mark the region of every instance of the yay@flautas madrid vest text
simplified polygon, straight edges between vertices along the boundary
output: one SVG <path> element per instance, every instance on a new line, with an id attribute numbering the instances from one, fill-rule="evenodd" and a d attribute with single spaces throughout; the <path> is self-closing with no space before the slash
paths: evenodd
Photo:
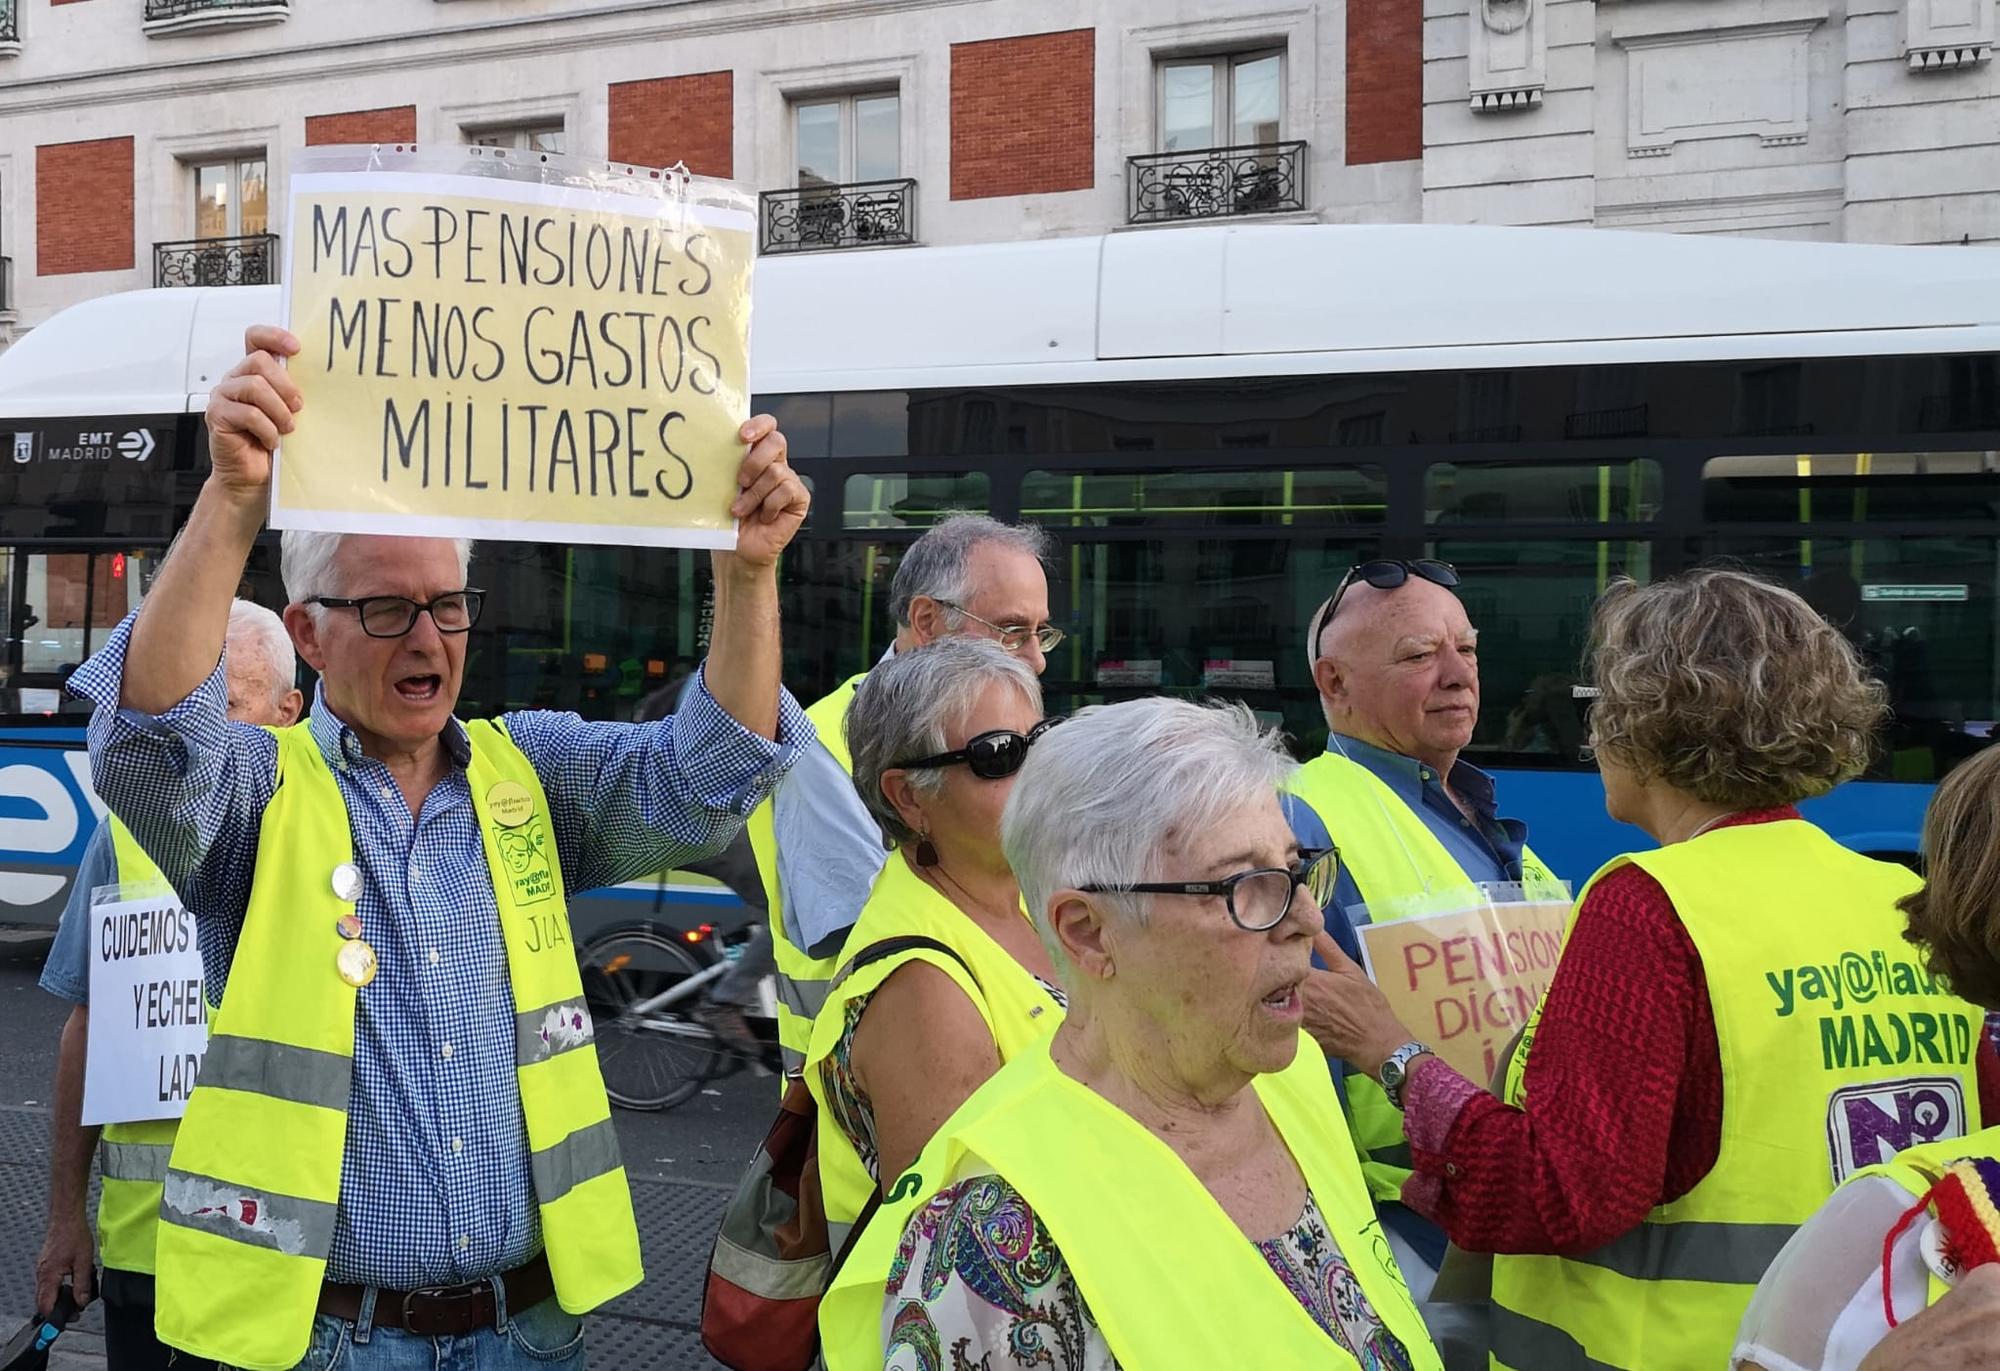
<path id="1" fill-rule="evenodd" d="M 1039 981 L 977 924 L 908 867 L 900 853 L 891 853 L 840 956 L 843 968 L 866 949 L 888 940 L 913 936 L 933 939 L 956 951 L 963 964 L 939 950 L 917 947 L 882 958 L 836 980 L 813 1030 L 804 1078 L 817 1106 L 818 1165 L 831 1248 L 838 1253 L 877 1183 L 836 1123 L 826 1095 L 821 1066 L 839 1045 L 848 1004 L 870 995 L 899 968 L 920 960 L 953 979 L 979 1012 L 993 1038 L 1002 1064 L 1034 1042 L 1052 1033 L 1064 1011 Z"/>
<path id="2" fill-rule="evenodd" d="M 829 982 L 836 968 L 836 958 L 814 956 L 793 941 L 785 924 L 775 827 L 775 795 L 761 801 L 745 824 L 766 898 L 776 977 L 777 1029 L 786 1072 L 795 1072 L 801 1067 L 810 1044 L 814 1022 L 826 998 Z M 821 742 L 845 772 L 853 772 L 843 725 L 864 674 L 854 676 L 805 711 Z"/>
<path id="3" fill-rule="evenodd" d="M 97 1223 L 100 1260 L 107 1269 L 148 1274 L 155 1271 L 155 1246 L 162 1189 L 179 1124 L 175 1118 L 108 1124 L 102 1131 L 100 1146 L 101 1189 Z M 108 822 L 120 886 L 130 889 L 154 885 L 165 887 L 167 881 L 124 824 L 113 817 Z"/>
<path id="4" fill-rule="evenodd" d="M 354 859 L 350 822 L 337 783 L 305 725 L 278 730 L 278 784 L 261 822 L 256 874 L 223 1005 L 213 1013 L 208 1054 L 174 1148 L 161 1213 L 156 1324 L 162 1342 L 249 1371 L 284 1371 L 305 1355 L 332 1238 L 343 1158 L 359 995 L 336 971 L 337 921 L 354 907 L 334 892 L 330 873 Z M 561 1306 L 582 1314 L 639 1283 L 642 1276 L 636 1225 L 571 941 L 535 937 L 533 920 L 567 921 L 563 881 L 545 794 L 532 766 L 496 721 L 467 724 L 472 750 L 467 776 L 496 900 L 516 1018 L 517 1074 L 544 1244 Z"/>
<path id="5" fill-rule="evenodd" d="M 1252 1242 L 1169 1147 L 1118 1108 L 1056 1068 L 1044 1038 L 1007 1064 L 952 1116 L 872 1221 L 820 1309 L 828 1371 L 879 1371 L 883 1357 L 884 1271 L 890 1270 L 909 1217 L 955 1179 L 989 1169 L 1015 1187 L 1047 1228 L 1122 1371 L 1189 1371 L 1193 1368 L 1352 1368 L 1358 1366 L 1301 1307 Z M 1439 1371 L 1440 1364 L 1374 1212 L 1319 1052 L 1302 1034 L 1297 1057 L 1284 1071 L 1257 1077 L 1252 1087 L 1303 1174 L 1337 1244 L 1371 1305 L 1420 1371 Z"/>
<path id="6" fill-rule="evenodd" d="M 1309 761 L 1296 772 L 1286 788 L 1316 811 L 1338 849 L 1340 863 L 1352 878 L 1374 921 L 1392 919 L 1396 902 L 1433 891 L 1445 892 L 1473 882 L 1422 819 L 1386 784 L 1362 765 L 1331 751 Z M 1350 1075 L 1345 1082 L 1353 1132 L 1370 1190 L 1377 1201 L 1400 1202 L 1403 1183 L 1410 1177 L 1409 1148 L 1401 1112 L 1391 1105 L 1379 1083 L 1366 1076 Z M 1554 899 L 1567 899 L 1560 882 L 1532 851 L 1522 847 L 1523 888 L 1532 897 L 1539 893 Z"/>
<path id="7" fill-rule="evenodd" d="M 1722 1138 L 1714 1168 L 1686 1194 L 1653 1210 L 1637 1228 L 1600 1248 L 1564 1256 L 1498 1256 L 1493 1263 L 1493 1365 L 1517 1371 L 1701 1371 L 1726 1365 L 1752 1292 L 1783 1244 L 1845 1177 L 1914 1143 L 1961 1136 L 1978 1101 L 1974 1059 L 1984 1015 L 1934 981 L 1902 934 L 1904 921 L 1894 902 L 1919 884 L 1908 869 L 1854 854 L 1802 819 L 1721 828 L 1686 842 L 1612 861 L 1592 882 L 1629 862 L 1648 872 L 1667 893 L 1700 956 L 1719 1044 L 1723 1092 Z M 1536 1021 L 1532 1020 L 1510 1065 L 1505 1089 L 1509 1103 L 1522 1104 Z"/>

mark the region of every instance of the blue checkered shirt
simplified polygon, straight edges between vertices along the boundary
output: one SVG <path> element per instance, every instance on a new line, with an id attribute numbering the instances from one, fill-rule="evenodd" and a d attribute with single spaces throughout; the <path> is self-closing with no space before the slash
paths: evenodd
<path id="1" fill-rule="evenodd" d="M 400 1290 L 478 1279 L 529 1261 L 541 1247 L 528 1144 L 515 1071 L 514 1010 L 494 895 L 464 769 L 470 743 L 456 720 L 443 736 L 452 765 L 413 819 L 387 767 L 363 754 L 355 736 L 316 695 L 309 726 L 345 798 L 364 887 L 356 908 L 379 961 L 379 975 L 359 993 L 353 1084 L 328 1279 Z M 548 795 L 559 859 L 570 894 L 637 878 L 721 850 L 815 734 L 793 698 L 783 694 L 777 744 L 751 733 L 725 713 L 703 686 L 670 718 L 651 724 L 586 722 L 574 714 L 532 710 L 504 716 L 512 738 L 532 763 Z M 220 1003 L 251 893 L 262 814 L 275 789 L 276 741 L 265 730 L 228 722 L 222 665 L 184 701 L 157 717 L 117 707 L 131 619 L 71 678 L 70 690 L 97 705 L 89 730 L 93 783 L 196 914 L 209 996 Z M 330 868 L 297 873 L 300 881 L 326 882 Z"/>

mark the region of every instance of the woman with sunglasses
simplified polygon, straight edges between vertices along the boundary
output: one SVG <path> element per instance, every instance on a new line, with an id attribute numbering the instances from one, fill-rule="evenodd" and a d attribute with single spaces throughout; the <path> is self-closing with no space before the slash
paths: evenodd
<path id="1" fill-rule="evenodd" d="M 972 1367 L 1004 1371 L 1172 1371 L 1241 1368 L 1403 1371 L 1440 1365 L 1378 1223 L 1322 1057 L 1303 1033 L 1301 992 L 1338 862 L 1331 852 L 1300 852 L 1280 809 L 1277 789 L 1293 765 L 1245 707 L 1152 699 L 1084 709 L 1032 752 L 1005 810 L 1004 844 L 1071 1004 L 1055 1034 L 1020 1051 L 950 1119 L 870 1227 L 820 1312 L 830 1371 Z"/>
<path id="2" fill-rule="evenodd" d="M 814 1025 L 803 1073 L 818 1106 L 818 1164 L 833 1249 L 872 1208 L 871 1200 L 909 1165 L 945 1118 L 1007 1059 L 1052 1028 L 1063 1012 L 1051 964 L 1036 937 L 1000 844 L 1000 818 L 1016 772 L 1045 728 L 1038 680 L 1028 664 L 987 639 L 950 636 L 879 663 L 860 686 L 846 724 L 856 787 L 893 849 L 838 959 L 835 981 Z"/>

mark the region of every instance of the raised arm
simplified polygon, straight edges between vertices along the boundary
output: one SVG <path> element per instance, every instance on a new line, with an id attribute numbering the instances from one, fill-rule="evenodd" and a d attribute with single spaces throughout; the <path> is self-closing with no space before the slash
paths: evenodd
<path id="1" fill-rule="evenodd" d="M 290 429 L 301 398 L 278 359 L 297 351 L 298 341 L 283 329 L 259 325 L 246 330 L 246 357 L 213 388 L 207 413 L 211 468 L 188 522 L 145 599 L 129 641 L 118 703 L 147 715 L 162 715 L 192 694 L 214 670 L 222 655 L 232 601 L 267 508 L 273 449 Z"/>
<path id="2" fill-rule="evenodd" d="M 743 727 L 769 740 L 778 738 L 781 661 L 776 571 L 778 556 L 800 528 L 810 504 L 808 492 L 786 459 L 786 442 L 770 415 L 757 415 L 744 424 L 740 435 L 751 447 L 737 474 L 740 491 L 731 512 L 739 521 L 737 550 L 714 555 L 716 607 L 715 628 L 705 670 L 706 686 L 716 702 Z"/>

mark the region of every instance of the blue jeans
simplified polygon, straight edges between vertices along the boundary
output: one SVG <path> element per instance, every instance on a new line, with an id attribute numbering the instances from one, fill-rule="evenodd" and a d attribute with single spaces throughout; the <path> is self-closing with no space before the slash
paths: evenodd
<path id="1" fill-rule="evenodd" d="M 374 1291 L 366 1295 L 359 1319 L 352 1322 L 324 1315 L 316 1316 L 308 1352 L 293 1371 L 536 1371 L 550 1367 L 586 1371 L 583 1318 L 563 1311 L 554 1296 L 518 1313 L 507 1309 L 496 1279 L 497 1324 L 460 1337 L 426 1337 L 372 1325 Z"/>

